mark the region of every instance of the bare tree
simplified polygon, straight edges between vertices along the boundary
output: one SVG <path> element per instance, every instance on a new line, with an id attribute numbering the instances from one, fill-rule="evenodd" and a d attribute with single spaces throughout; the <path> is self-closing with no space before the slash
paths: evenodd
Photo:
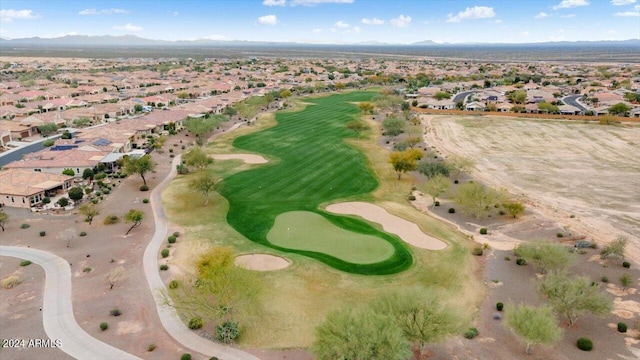
<path id="1" fill-rule="evenodd" d="M 117 282 L 121 281 L 124 277 L 124 269 L 122 266 L 118 266 L 118 267 L 111 269 L 107 275 L 106 276 L 106 280 L 107 282 L 110 286 L 110 291 L 114 287 Z"/>

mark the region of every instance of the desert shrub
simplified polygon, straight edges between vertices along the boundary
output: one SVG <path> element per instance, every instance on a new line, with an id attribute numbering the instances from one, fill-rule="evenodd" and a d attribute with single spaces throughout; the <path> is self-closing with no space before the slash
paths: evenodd
<path id="1" fill-rule="evenodd" d="M 139 189 L 141 191 L 148 191 L 149 189 L 150 188 L 146 185 L 141 185 Z"/>
<path id="2" fill-rule="evenodd" d="M 168 268 L 168 265 L 164 264 L 162 266 L 161 264 L 159 268 L 161 271 L 165 271 L 168 270 L 169 266 Z"/>
<path id="3" fill-rule="evenodd" d="M 105 322 L 101 322 L 99 326 L 102 331 L 103 331 L 107 330 L 108 326 L 108 323 Z"/>
<path id="4" fill-rule="evenodd" d="M 179 285 L 177 280 L 171 280 L 169 284 L 169 288 L 172 289 L 174 289 L 178 288 L 178 284 Z"/>
<path id="5" fill-rule="evenodd" d="M 40 231 L 39 234 L 42 238 L 43 237 L 46 235 L 46 231 Z"/>
<path id="6" fill-rule="evenodd" d="M 511 260 L 509 256 L 505 256 L 504 259 L 506 261 L 510 261 Z"/>
<path id="7" fill-rule="evenodd" d="M 580 350 L 587 351 L 591 351 L 593 348 L 593 343 L 590 339 L 586 338 L 579 338 L 577 341 L 577 346 Z"/>
<path id="8" fill-rule="evenodd" d="M 601 282 L 606 283 L 608 282 L 608 277 L 606 276 L 602 276 L 601 278 Z"/>
<path id="9" fill-rule="evenodd" d="M 103 188 L 102 190 L 103 194 L 106 194 L 104 195 L 110 194 L 110 189 L 108 188 Z"/>
<path id="10" fill-rule="evenodd" d="M 448 213 L 452 214 L 455 213 L 455 209 L 453 208 L 449 208 L 448 211 Z"/>
<path id="11" fill-rule="evenodd" d="M 156 346 L 155 344 L 150 344 L 149 346 L 148 344 L 147 351 L 150 352 L 151 352 L 155 350 Z"/>
<path id="12" fill-rule="evenodd" d="M 439 201 L 435 201 L 434 206 L 440 206 L 440 202 Z"/>
<path id="13" fill-rule="evenodd" d="M 22 223 L 24 224 L 21 224 L 20 228 L 22 229 L 26 229 L 30 227 L 30 225 L 26 223 Z"/>
<path id="14" fill-rule="evenodd" d="M 69 199 L 65 197 L 62 197 L 58 199 L 57 204 L 62 207 L 66 207 L 69 203 Z"/>
<path id="15" fill-rule="evenodd" d="M 116 317 L 121 315 L 121 312 L 117 307 L 115 308 L 110 311 L 110 315 Z"/>
<path id="16" fill-rule="evenodd" d="M 141 201 L 146 204 L 149 203 L 149 199 L 147 198 L 145 198 Z"/>
<path id="17" fill-rule="evenodd" d="M 464 333 L 464 337 L 468 339 L 472 339 L 478 336 L 478 331 L 475 327 L 471 327 Z"/>
<path id="18" fill-rule="evenodd" d="M 560 233 L 560 232 L 555 235 L 559 238 L 563 238 L 564 237 L 563 233 Z"/>
<path id="19" fill-rule="evenodd" d="M 190 360 L 192 359 L 191 354 L 187 353 L 183 353 L 180 359 L 181 360 Z"/>
<path id="20" fill-rule="evenodd" d="M 618 332 L 622 333 L 626 333 L 627 331 L 627 324 L 623 322 L 618 322 L 617 324 L 617 328 Z"/>
<path id="21" fill-rule="evenodd" d="M 622 266 L 626 268 L 630 268 L 630 264 L 631 266 L 630 262 L 626 261 L 625 260 L 622 264 Z"/>
<path id="22" fill-rule="evenodd" d="M 522 266 L 526 265 L 527 264 L 526 260 L 522 258 L 518 258 L 516 261 L 516 264 Z"/>
<path id="23" fill-rule="evenodd" d="M 203 324 L 203 322 L 202 318 L 198 317 L 194 317 L 196 318 L 191 318 L 189 321 L 188 327 L 193 330 L 202 328 Z"/>
<path id="24" fill-rule="evenodd" d="M 458 184 L 459 182 L 460 181 L 456 179 L 455 181 L 454 179 L 454 184 Z"/>
<path id="25" fill-rule="evenodd" d="M 47 204 L 51 203 L 51 199 L 48 197 L 44 197 L 46 198 L 43 198 L 42 202 L 43 204 Z"/>
<path id="26" fill-rule="evenodd" d="M 496 308 L 498 311 L 502 311 L 504 306 L 505 305 L 501 302 L 497 302 L 499 303 L 496 303 Z"/>
<path id="27" fill-rule="evenodd" d="M 6 277 L 0 281 L 0 286 L 5 289 L 10 289 L 18 285 L 22 282 L 22 280 L 19 276 L 15 275 L 11 275 Z"/>
<path id="28" fill-rule="evenodd" d="M 105 225 L 109 225 L 118 223 L 119 221 L 119 220 L 118 216 L 114 215 L 109 215 L 105 218 L 104 223 Z"/>
<path id="29" fill-rule="evenodd" d="M 180 236 L 180 233 L 176 231 L 176 233 L 175 231 L 172 235 L 176 237 L 176 238 Z"/>
<path id="30" fill-rule="evenodd" d="M 79 233 L 79 236 L 83 237 L 87 235 L 88 234 L 84 231 L 83 231 Z"/>
<path id="31" fill-rule="evenodd" d="M 161 254 L 162 258 L 165 258 L 169 256 L 169 249 L 165 249 L 167 248 L 161 250 Z"/>
<path id="32" fill-rule="evenodd" d="M 481 256 L 483 254 L 483 250 L 482 247 L 474 247 L 472 250 L 472 254 L 476 256 Z"/>
<path id="33" fill-rule="evenodd" d="M 31 264 L 32 262 L 29 260 L 23 260 L 20 262 L 20 266 L 27 266 Z"/>
<path id="34" fill-rule="evenodd" d="M 238 328 L 238 322 L 226 321 L 221 325 L 217 326 L 216 331 L 216 338 L 220 341 L 226 344 L 232 343 L 239 335 L 240 332 Z"/>
<path id="35" fill-rule="evenodd" d="M 485 235 L 487 234 L 487 228 L 480 228 L 480 234 Z"/>
<path id="36" fill-rule="evenodd" d="M 175 237 L 177 236 L 172 235 L 168 237 L 168 242 L 171 244 L 175 243 L 177 238 Z"/>
<path id="37" fill-rule="evenodd" d="M 85 267 L 84 269 L 83 267 L 83 272 L 86 273 L 88 273 L 92 271 L 92 268 L 90 267 Z"/>
<path id="38" fill-rule="evenodd" d="M 409 195 L 411 196 L 408 196 L 408 200 L 411 201 L 417 200 L 415 199 L 417 198 L 413 195 Z"/>

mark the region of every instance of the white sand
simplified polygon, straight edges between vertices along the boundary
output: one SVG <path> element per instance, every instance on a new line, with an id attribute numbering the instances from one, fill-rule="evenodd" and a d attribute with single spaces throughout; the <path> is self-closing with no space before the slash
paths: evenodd
<path id="1" fill-rule="evenodd" d="M 263 164 L 269 162 L 265 158 L 259 155 L 251 154 L 216 154 L 210 156 L 216 160 L 223 160 L 238 159 L 243 161 L 248 164 Z"/>
<path id="2" fill-rule="evenodd" d="M 246 255 L 241 255 L 236 257 L 234 262 L 236 266 L 239 266 L 249 270 L 260 271 L 270 271 L 283 269 L 289 266 L 291 264 L 287 259 L 277 256 L 265 254 L 248 254 Z"/>
<path id="3" fill-rule="evenodd" d="M 441 250 L 447 247 L 446 243 L 433 237 L 424 234 L 416 224 L 389 213 L 380 206 L 363 202 L 347 202 L 329 205 L 326 210 L 333 213 L 359 216 L 369 221 L 381 224 L 385 231 L 397 235 L 404 241 L 416 247 L 431 250 Z"/>

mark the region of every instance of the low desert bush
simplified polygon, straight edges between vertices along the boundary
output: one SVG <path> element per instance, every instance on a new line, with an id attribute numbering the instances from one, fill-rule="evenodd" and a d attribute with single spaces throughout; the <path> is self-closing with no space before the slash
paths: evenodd
<path id="1" fill-rule="evenodd" d="M 468 339 L 472 339 L 478 336 L 478 331 L 475 327 L 471 327 L 464 333 L 464 337 Z"/>
<path id="2" fill-rule="evenodd" d="M 22 223 L 24 224 L 21 224 L 20 228 L 22 229 L 26 229 L 30 227 L 30 225 L 26 223 Z"/>
<path id="3" fill-rule="evenodd" d="M 119 217 L 115 215 L 108 215 L 104 220 L 104 225 L 110 225 L 115 224 L 119 222 Z"/>
<path id="4" fill-rule="evenodd" d="M 168 242 L 171 244 L 175 243 L 177 239 L 176 236 L 172 235 L 168 237 Z"/>
<path id="5" fill-rule="evenodd" d="M 577 346 L 580 350 L 587 351 L 591 351 L 593 348 L 593 343 L 590 339 L 586 338 L 579 338 L 577 341 Z"/>
<path id="6" fill-rule="evenodd" d="M 174 289 L 178 288 L 178 284 L 179 285 L 177 280 L 171 280 L 169 283 L 169 287 L 170 289 Z"/>
<path id="7" fill-rule="evenodd" d="M 472 254 L 476 256 L 481 256 L 483 254 L 483 250 L 482 247 L 474 247 L 472 250 Z"/>
<path id="8" fill-rule="evenodd" d="M 10 289 L 18 285 L 22 282 L 22 280 L 19 276 L 15 275 L 11 275 L 6 277 L 0 281 L 0 286 L 5 289 Z"/>
<path id="9" fill-rule="evenodd" d="M 147 198 L 145 198 L 141 201 L 146 204 L 149 203 L 149 199 Z"/>
<path id="10" fill-rule="evenodd" d="M 29 260 L 23 260 L 20 262 L 20 266 L 27 266 L 31 264 L 32 262 Z"/>
<path id="11" fill-rule="evenodd" d="M 180 359 L 181 360 L 190 360 L 192 359 L 191 354 L 187 353 L 183 353 Z"/>
<path id="12" fill-rule="evenodd" d="M 110 315 L 116 317 L 121 315 L 121 312 L 117 307 L 115 308 L 110 311 Z"/>
<path id="13" fill-rule="evenodd" d="M 487 228 L 480 228 L 480 229 L 479 233 L 483 235 L 486 235 L 487 233 Z"/>
<path id="14" fill-rule="evenodd" d="M 169 256 L 169 249 L 165 249 L 167 248 L 161 250 L 161 254 L 162 258 L 165 258 Z"/>
<path id="15" fill-rule="evenodd" d="M 90 267 L 84 267 L 83 270 L 84 273 L 88 273 L 92 271 L 92 268 Z"/>
<path id="16" fill-rule="evenodd" d="M 497 302 L 499 303 L 496 303 L 496 308 L 498 311 L 502 311 L 504 306 L 505 305 L 501 302 Z"/>
<path id="17" fill-rule="evenodd" d="M 150 352 L 151 352 L 155 350 L 156 346 L 155 344 L 150 344 L 149 346 L 148 344 L 147 351 Z"/>
<path id="18" fill-rule="evenodd" d="M 564 237 L 563 233 L 560 233 L 560 232 L 555 235 L 559 238 L 563 238 Z"/>
<path id="19" fill-rule="evenodd" d="M 415 199 L 417 198 L 413 195 L 409 195 L 411 196 L 408 196 L 408 200 L 411 201 L 417 200 Z"/>
<path id="20" fill-rule="evenodd" d="M 626 268 L 630 268 L 630 264 L 631 266 L 630 262 L 626 261 L 625 260 L 622 264 L 623 267 Z"/>
<path id="21" fill-rule="evenodd" d="M 196 318 L 191 318 L 189 321 L 188 327 L 193 330 L 202 328 L 203 324 L 203 322 L 202 318 L 198 317 L 194 317 Z"/>
<path id="22" fill-rule="evenodd" d="M 146 185 L 141 185 L 139 189 L 141 191 L 148 191 L 149 189 L 150 188 Z"/>
<path id="23" fill-rule="evenodd" d="M 602 276 L 601 278 L 601 282 L 606 283 L 608 282 L 608 277 L 606 276 Z"/>
<path id="24" fill-rule="evenodd" d="M 527 263 L 525 259 L 523 258 L 519 258 L 516 260 L 516 264 L 522 266 L 526 265 Z"/>
<path id="25" fill-rule="evenodd" d="M 434 206 L 438 207 L 439 205 L 440 207 L 440 202 L 439 201 L 435 201 Z"/>
<path id="26" fill-rule="evenodd" d="M 505 256 L 504 259 L 505 261 L 509 261 L 512 259 L 508 256 Z"/>
<path id="27" fill-rule="evenodd" d="M 453 208 L 449 208 L 448 211 L 448 213 L 452 214 L 455 213 L 455 209 Z"/>
<path id="28" fill-rule="evenodd" d="M 623 322 L 618 322 L 617 324 L 617 328 L 618 332 L 622 333 L 626 333 L 627 331 L 627 324 Z"/>
<path id="29" fill-rule="evenodd" d="M 46 231 L 40 231 L 39 234 L 42 238 L 43 237 L 46 235 Z"/>
<path id="30" fill-rule="evenodd" d="M 162 266 L 161 264 L 159 268 L 161 271 L 165 271 L 168 270 L 169 266 L 168 268 L 168 265 L 164 264 Z"/>
<path id="31" fill-rule="evenodd" d="M 104 331 L 108 329 L 108 323 L 104 322 L 101 322 L 99 326 L 102 331 Z"/>
<path id="32" fill-rule="evenodd" d="M 172 235 L 176 237 L 176 238 L 180 236 L 180 233 L 177 231 L 172 234 Z"/>
<path id="33" fill-rule="evenodd" d="M 83 237 L 87 235 L 88 234 L 84 231 L 83 231 L 79 233 L 79 236 Z"/>

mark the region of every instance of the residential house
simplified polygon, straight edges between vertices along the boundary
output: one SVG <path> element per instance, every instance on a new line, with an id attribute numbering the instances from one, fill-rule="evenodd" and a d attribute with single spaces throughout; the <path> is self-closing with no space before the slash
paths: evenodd
<path id="1" fill-rule="evenodd" d="M 14 207 L 19 208 L 31 208 L 39 205 L 45 197 L 52 197 L 58 194 L 67 192 L 72 185 L 72 181 L 73 177 L 60 174 L 52 174 L 21 169 L 7 169 L 0 172 L 0 206 Z"/>

